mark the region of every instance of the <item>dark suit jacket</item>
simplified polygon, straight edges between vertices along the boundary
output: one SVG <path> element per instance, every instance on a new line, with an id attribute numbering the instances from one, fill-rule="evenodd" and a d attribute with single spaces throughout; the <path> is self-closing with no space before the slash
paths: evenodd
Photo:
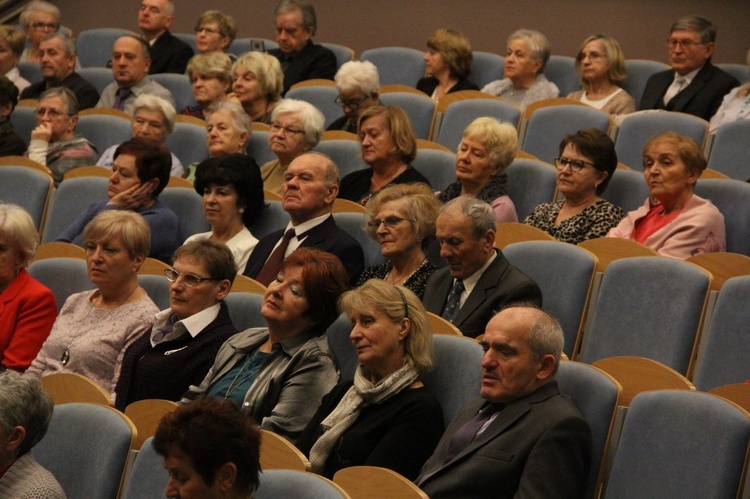
<path id="1" fill-rule="evenodd" d="M 497 250 L 497 256 L 480 278 L 456 316 L 454 323 L 465 336 L 476 337 L 485 332 L 486 325 L 499 309 L 514 302 L 531 302 L 541 306 L 542 298 L 540 289 L 536 283 L 517 268 L 510 264 L 501 252 Z M 424 306 L 429 311 L 441 316 L 453 284 L 449 268 L 444 268 L 435 272 L 428 281 L 423 299 Z"/>
<path id="2" fill-rule="evenodd" d="M 348 272 L 353 286 L 364 268 L 364 255 L 360 244 L 344 230 L 337 226 L 333 217 L 330 216 L 320 224 L 304 233 L 306 237 L 299 247 L 311 247 L 334 254 L 339 258 Z M 245 276 L 256 278 L 279 239 L 283 236 L 285 228 L 263 237 L 256 246 L 250 256 L 244 272 Z"/>
<path id="3" fill-rule="evenodd" d="M 77 73 L 73 72 L 65 78 L 58 84 L 50 85 L 44 80 L 32 84 L 23 91 L 20 96 L 21 99 L 39 99 L 40 95 L 49 88 L 57 86 L 63 86 L 69 89 L 75 94 L 78 101 L 79 110 L 82 110 L 95 107 L 100 97 L 98 92 L 95 87 Z"/>
<path id="4" fill-rule="evenodd" d="M 438 79 L 432 76 L 421 78 L 415 87 L 429 96 L 431 96 L 438 84 Z M 450 93 L 466 90 L 480 90 L 479 87 L 468 79 L 461 79 L 447 92 Z"/>
<path id="5" fill-rule="evenodd" d="M 168 30 L 161 34 L 150 48 L 151 60 L 151 64 L 149 68 L 149 74 L 166 73 L 172 73 L 185 74 L 187 63 L 194 54 L 193 49 L 186 43 L 175 37 Z"/>
<path id="6" fill-rule="evenodd" d="M 662 99 L 673 80 L 675 72 L 671 70 L 662 71 L 651 76 L 647 82 L 640 103 L 639 110 L 656 109 L 663 109 L 695 115 L 709 121 L 719 108 L 725 95 L 732 89 L 740 85 L 739 80 L 707 61 L 690 84 L 679 93 L 665 106 Z"/>
<path id="7" fill-rule="evenodd" d="M 286 94 L 292 85 L 299 82 L 310 79 L 319 78 L 333 80 L 337 69 L 337 62 L 335 54 L 329 49 L 321 45 L 315 44 L 311 41 L 304 48 L 297 53 L 291 56 L 287 56 L 279 49 L 268 50 L 268 53 L 279 59 L 284 74 L 283 87 L 283 94 Z"/>
<path id="8" fill-rule="evenodd" d="M 560 395 L 556 380 L 544 385 L 528 396 L 506 405 L 484 431 L 462 451 L 451 460 L 444 464 L 452 437 L 462 426 L 474 417 L 486 401 L 481 398 L 464 406 L 448 427 L 434 453 L 423 467 L 417 482 L 431 499 L 446 498 L 580 498 L 591 459 L 591 432 L 589 426 L 571 400 Z"/>

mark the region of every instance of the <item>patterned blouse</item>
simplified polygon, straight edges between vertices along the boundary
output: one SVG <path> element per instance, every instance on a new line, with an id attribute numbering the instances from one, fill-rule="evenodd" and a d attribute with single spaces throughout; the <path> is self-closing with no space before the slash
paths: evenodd
<path id="1" fill-rule="evenodd" d="M 623 217 L 623 212 L 620 208 L 605 200 L 599 200 L 578 214 L 563 221 L 559 225 L 555 225 L 555 221 L 564 202 L 546 203 L 537 206 L 532 213 L 525 219 L 524 223 L 542 230 L 548 233 L 561 242 L 576 244 L 586 240 L 605 236 L 611 228 L 615 227 Z"/>
<path id="2" fill-rule="evenodd" d="M 425 291 L 426 283 L 429 278 L 438 268 L 426 259 L 425 259 L 409 278 L 402 285 L 414 292 L 421 300 Z M 363 284 L 370 279 L 385 279 L 391 271 L 393 267 L 391 263 L 386 263 L 369 267 L 363 271 L 357 283 L 357 287 Z"/>

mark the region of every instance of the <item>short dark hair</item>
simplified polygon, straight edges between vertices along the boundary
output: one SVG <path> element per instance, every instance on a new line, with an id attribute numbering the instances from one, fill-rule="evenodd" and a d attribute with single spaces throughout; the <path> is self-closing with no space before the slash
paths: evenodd
<path id="1" fill-rule="evenodd" d="M 0 105 L 5 106 L 11 103 L 11 112 L 14 110 L 18 100 L 19 91 L 15 84 L 4 75 L 0 75 Z"/>
<path id="2" fill-rule="evenodd" d="M 134 137 L 118 146 L 114 154 L 114 159 L 123 154 L 134 156 L 139 180 L 143 183 L 147 182 L 153 179 L 159 179 L 159 184 L 155 190 L 151 195 L 155 199 L 166 186 L 169 180 L 172 164 L 171 153 L 167 150 L 165 146 L 151 140 L 139 137 Z"/>
<path id="3" fill-rule="evenodd" d="M 237 267 L 231 250 L 224 243 L 217 243 L 207 239 L 198 239 L 184 244 L 177 249 L 174 254 L 173 258 L 174 262 L 183 257 L 192 257 L 199 261 L 202 266 L 204 266 L 210 277 L 219 280 L 230 280 L 230 285 L 233 283 L 237 273 Z"/>
<path id="4" fill-rule="evenodd" d="M 233 463 L 237 469 L 234 487 L 237 492 L 248 494 L 255 490 L 259 484 L 261 435 L 257 426 L 232 402 L 208 396 L 199 398 L 189 404 L 179 406 L 171 413 L 164 416 L 159 424 L 152 441 L 153 448 L 163 457 L 168 457 L 175 449 L 186 454 L 195 470 L 208 485 L 213 485 L 218 471 L 225 463 Z"/>
<path id="5" fill-rule="evenodd" d="M 202 196 L 205 189 L 211 185 L 225 186 L 230 185 L 237 191 L 240 206 L 245 208 L 242 214 L 243 224 L 248 227 L 258 219 L 266 206 L 264 202 L 263 181 L 261 177 L 259 167 L 251 157 L 243 154 L 235 153 L 236 154 L 221 155 L 208 159 L 200 163 L 196 171 L 194 186 L 197 193 Z"/>
<path id="6" fill-rule="evenodd" d="M 617 167 L 618 161 L 613 141 L 608 135 L 600 130 L 593 128 L 587 128 L 566 136 L 560 143 L 559 152 L 561 155 L 567 145 L 571 145 L 581 154 L 591 159 L 596 169 L 607 173 L 606 178 L 597 186 L 596 191 L 597 195 L 601 195 L 611 179 Z"/>

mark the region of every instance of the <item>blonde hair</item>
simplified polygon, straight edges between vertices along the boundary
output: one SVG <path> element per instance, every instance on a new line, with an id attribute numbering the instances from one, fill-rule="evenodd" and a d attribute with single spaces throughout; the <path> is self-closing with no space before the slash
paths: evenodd
<path id="1" fill-rule="evenodd" d="M 618 42 L 612 37 L 602 34 L 595 34 L 586 38 L 580 47 L 575 60 L 575 68 L 581 78 L 582 87 L 587 88 L 587 83 L 583 80 L 581 68 L 582 59 L 581 55 L 586 45 L 591 42 L 598 40 L 602 42 L 605 50 L 605 55 L 609 64 L 607 72 L 607 76 L 610 81 L 618 85 L 624 81 L 627 77 L 624 54 Z"/>
<path id="2" fill-rule="evenodd" d="M 0 234 L 2 234 L 8 239 L 18 244 L 24 255 L 26 261 L 30 260 L 36 253 L 39 242 L 39 236 L 36 225 L 27 211 L 20 206 L 13 204 L 0 203 Z"/>
<path id="3" fill-rule="evenodd" d="M 473 59 L 471 45 L 469 41 L 465 36 L 458 32 L 447 28 L 441 28 L 434 32 L 427 40 L 427 47 L 441 55 L 444 61 L 449 68 L 451 75 L 459 79 L 467 78 L 471 72 Z"/>
<path id="4" fill-rule="evenodd" d="M 199 73 L 209 77 L 215 78 L 224 83 L 231 85 L 233 80 L 232 73 L 232 60 L 226 53 L 222 52 L 214 51 L 193 56 L 188 63 L 186 72 L 192 83 L 193 73 Z"/>
<path id="5" fill-rule="evenodd" d="M 242 54 L 232 66 L 233 75 L 240 67 L 254 74 L 258 81 L 262 94 L 271 102 L 276 102 L 280 100 L 283 87 L 283 74 L 280 63 L 278 59 L 266 53 L 252 51 Z"/>
<path id="6" fill-rule="evenodd" d="M 487 150 L 491 166 L 499 168 L 499 173 L 502 173 L 511 163 L 515 158 L 518 148 L 518 135 L 515 127 L 507 123 L 501 123 L 497 119 L 489 117 L 481 117 L 476 119 L 465 128 L 462 137 L 474 139 L 478 140 Z"/>
<path id="7" fill-rule="evenodd" d="M 398 184 L 387 186 L 380 191 L 367 203 L 366 210 L 369 219 L 374 219 L 384 203 L 404 200 L 406 217 L 414 228 L 418 242 L 424 244 L 434 237 L 436 229 L 436 221 L 441 204 L 430 187 L 423 183 L 410 183 L 408 184 Z M 378 227 L 365 226 L 365 229 L 371 237 L 376 240 Z"/>
<path id="8" fill-rule="evenodd" d="M 417 150 L 415 134 L 410 119 L 404 110 L 399 107 L 392 105 L 386 106 L 376 105 L 365 110 L 361 115 L 358 122 L 358 128 L 360 131 L 360 141 L 363 136 L 361 131 L 362 127 L 366 120 L 376 116 L 382 115 L 385 117 L 386 125 L 392 137 L 398 156 L 404 163 L 409 164 L 415 159 Z"/>
<path id="9" fill-rule="evenodd" d="M 83 233 L 83 243 L 90 241 L 102 241 L 119 236 L 131 259 L 135 260 L 139 255 L 148 256 L 150 248 L 151 237 L 149 225 L 141 215 L 133 211 L 127 210 L 118 211 L 112 210 L 105 210 L 96 215 L 86 226 Z"/>

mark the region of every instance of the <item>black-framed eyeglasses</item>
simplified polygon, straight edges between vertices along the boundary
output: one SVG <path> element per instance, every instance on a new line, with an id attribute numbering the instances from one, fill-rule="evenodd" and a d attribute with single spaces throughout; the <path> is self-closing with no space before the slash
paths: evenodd
<path id="1" fill-rule="evenodd" d="M 336 97 L 334 101 L 337 105 L 343 108 L 347 107 L 355 111 L 358 110 L 361 105 L 370 98 L 370 96 L 366 96 L 360 99 L 350 100 L 344 100 L 340 97 Z"/>
<path id="2" fill-rule="evenodd" d="M 219 30 L 211 28 L 200 26 L 202 27 L 198 27 L 194 28 L 194 31 L 196 35 L 200 34 L 200 33 L 205 31 L 208 34 L 218 34 L 222 33 Z"/>
<path id="3" fill-rule="evenodd" d="M 391 229 L 407 219 L 395 216 L 389 216 L 383 219 L 375 219 L 367 222 L 368 227 L 374 229 L 378 229 L 382 223 L 387 229 Z"/>
<path id="4" fill-rule="evenodd" d="M 181 276 L 183 279 L 183 281 L 187 286 L 192 287 L 198 286 L 200 284 L 207 281 L 216 281 L 220 279 L 209 277 L 206 278 L 187 273 L 183 274 L 173 268 L 169 268 L 164 270 L 164 274 L 170 282 L 176 282 Z"/>
<path id="5" fill-rule="evenodd" d="M 56 32 L 59 28 L 59 24 L 55 23 L 54 23 L 35 22 L 31 24 L 31 27 L 36 30 L 43 30 L 45 29 L 50 30 Z"/>
<path id="6" fill-rule="evenodd" d="M 580 172 L 586 164 L 596 167 L 593 163 L 580 160 L 570 159 L 562 156 L 555 159 L 555 167 L 560 171 L 564 170 L 568 166 L 570 166 L 571 170 L 575 172 Z"/>
<path id="7" fill-rule="evenodd" d="M 704 42 L 697 42 L 690 40 L 669 39 L 665 42 L 667 42 L 667 46 L 670 50 L 674 50 L 678 45 L 681 46 L 683 50 L 690 50 L 695 47 L 699 45 L 704 45 Z"/>

